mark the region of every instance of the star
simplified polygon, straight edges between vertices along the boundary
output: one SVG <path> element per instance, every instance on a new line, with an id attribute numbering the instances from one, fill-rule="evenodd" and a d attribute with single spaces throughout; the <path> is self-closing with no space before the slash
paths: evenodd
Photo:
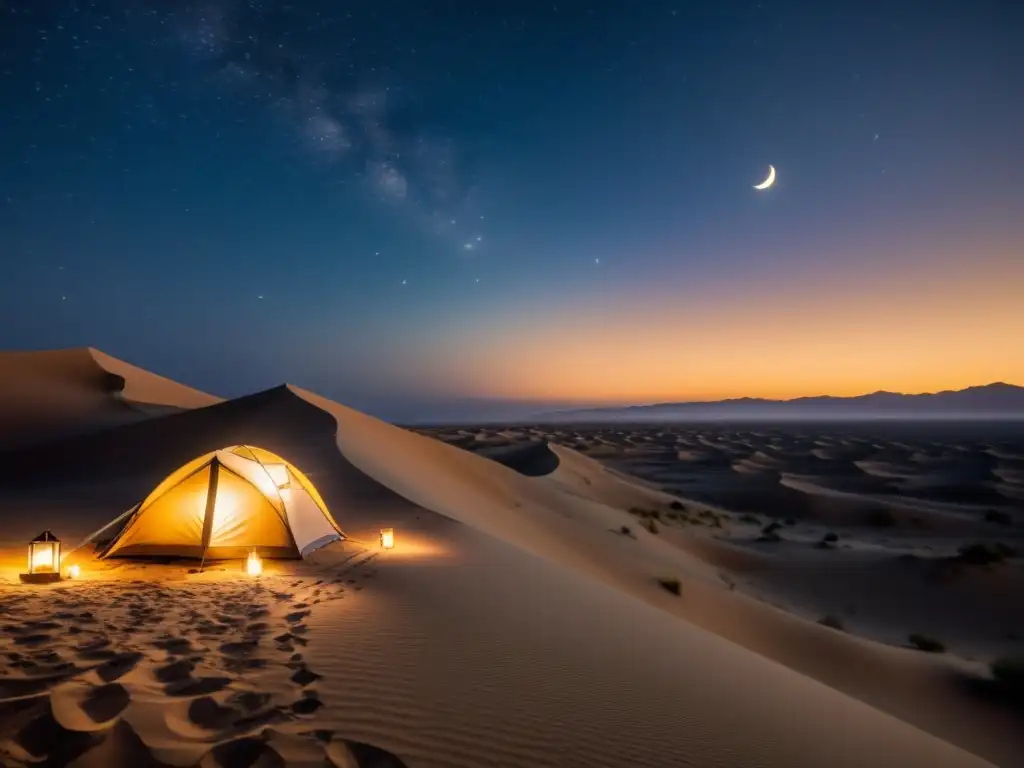
<path id="1" fill-rule="evenodd" d="M 595 258 L 594 260 L 595 264 L 600 264 L 600 260 L 599 258 Z"/>
<path id="2" fill-rule="evenodd" d="M 481 242 L 482 240 L 482 236 L 478 236 L 475 238 L 477 242 Z"/>
<path id="3" fill-rule="evenodd" d="M 877 141 L 879 139 L 879 135 L 876 131 L 873 136 L 873 141 Z"/>
<path id="4" fill-rule="evenodd" d="M 407 280 L 403 279 L 401 282 L 401 286 L 402 284 L 403 286 L 407 284 Z"/>
<path id="5" fill-rule="evenodd" d="M 475 244 L 471 243 L 465 243 L 464 245 L 464 249 L 469 250 L 473 250 Z"/>
<path id="6" fill-rule="evenodd" d="M 259 295 L 258 294 L 257 299 L 262 300 L 264 298 L 263 295 Z"/>

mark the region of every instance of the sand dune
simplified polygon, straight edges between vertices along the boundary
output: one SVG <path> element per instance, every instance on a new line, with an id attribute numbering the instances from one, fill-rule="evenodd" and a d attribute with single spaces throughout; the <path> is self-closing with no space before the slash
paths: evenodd
<path id="1" fill-rule="evenodd" d="M 774 574 L 771 557 L 714 542 L 711 531 L 758 529 L 708 503 L 686 501 L 561 445 L 544 444 L 546 430 L 507 429 L 494 440 L 452 432 L 450 437 L 497 460 L 377 421 L 297 387 L 282 387 L 248 397 L 9 453 L 0 467 L 0 516 L 10 537 L 35 534 L 42 519 L 62 536 L 90 531 L 145 495 L 162 476 L 196 455 L 230 444 L 253 443 L 286 457 L 309 476 L 350 538 L 303 563 L 281 563 L 256 584 L 241 577 L 239 564 L 226 563 L 199 575 L 174 566 L 98 563 L 84 550 L 75 553 L 86 578 L 51 588 L 2 587 L 0 747 L 11 765 L 47 756 L 52 765 L 249 765 L 261 758 L 266 765 L 561 766 L 1021 765 L 1024 752 L 1019 717 L 972 695 L 966 684 L 978 672 L 969 665 L 888 647 L 825 628 L 735 589 L 737 575 Z M 649 455 L 689 450 L 672 434 L 625 441 L 623 449 Z M 397 528 L 399 548 L 382 553 L 373 542 L 381 525 Z M 726 452 L 751 454 L 752 437 L 732 434 Z M 13 580 L 23 553 L 12 549 L 0 577 Z M 658 585 L 666 577 L 680 579 L 679 596 Z M 770 434 L 782 459 L 790 447 Z"/>
<path id="2" fill-rule="evenodd" d="M 115 575 L 95 572 L 91 581 L 43 591 L 8 590 L 4 648 L 19 666 L 2 678 L 4 739 L 0 745 L 10 764 L 48 759 L 58 765 L 248 765 L 260 755 L 271 764 L 363 765 L 470 766 L 882 765 L 982 766 L 987 763 L 866 706 L 549 561 L 450 522 L 435 520 L 432 529 L 419 532 L 407 553 L 322 553 L 317 563 L 283 567 L 255 584 L 230 571 L 188 575 L 160 566 Z"/>
<path id="3" fill-rule="evenodd" d="M 161 377 L 90 348 L 30 352 L 0 352 L 0 448 L 8 448 L 32 442 L 40 442 L 75 433 L 114 426 L 180 410 L 201 407 L 219 402 L 218 398 Z"/>

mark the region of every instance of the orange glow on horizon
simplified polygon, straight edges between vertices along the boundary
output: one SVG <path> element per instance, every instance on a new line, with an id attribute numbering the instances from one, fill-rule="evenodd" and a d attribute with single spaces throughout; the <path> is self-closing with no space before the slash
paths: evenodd
<path id="1" fill-rule="evenodd" d="M 884 281 L 865 277 L 836 280 L 824 287 L 796 281 L 771 290 L 759 285 L 758 295 L 716 295 L 684 300 L 650 288 L 642 298 L 624 291 L 580 304 L 571 299 L 551 310 L 503 315 L 484 327 L 455 333 L 438 352 L 448 374 L 479 396 L 526 401 L 560 401 L 594 405 L 711 400 L 745 397 L 784 399 L 820 395 L 853 396 L 883 390 L 915 393 L 957 389 L 1000 381 L 1024 385 L 1024 357 L 1018 349 L 1024 334 L 1024 267 L 988 270 L 979 264 L 891 276 Z"/>

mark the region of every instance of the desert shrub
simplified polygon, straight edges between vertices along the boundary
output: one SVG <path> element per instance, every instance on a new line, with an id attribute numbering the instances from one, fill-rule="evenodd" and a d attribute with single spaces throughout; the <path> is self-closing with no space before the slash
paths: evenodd
<path id="1" fill-rule="evenodd" d="M 744 514 L 740 517 L 740 521 L 745 523 L 758 525 L 761 522 L 759 518 L 752 514 Z"/>
<path id="2" fill-rule="evenodd" d="M 633 506 L 628 510 L 629 514 L 639 517 L 646 517 L 646 510 L 642 508 Z"/>
<path id="3" fill-rule="evenodd" d="M 660 510 L 654 509 L 648 512 L 648 516 L 656 520 L 661 520 L 661 514 Z"/>
<path id="4" fill-rule="evenodd" d="M 908 637 L 908 641 L 911 646 L 919 650 L 927 652 L 933 652 L 940 653 L 945 651 L 946 649 L 943 643 L 935 639 L 925 635 L 917 633 L 911 633 Z"/>
<path id="5" fill-rule="evenodd" d="M 877 510 L 872 510 L 867 516 L 866 523 L 873 527 L 893 527 L 896 523 L 896 517 L 889 511 L 882 508 Z"/>
<path id="6" fill-rule="evenodd" d="M 659 528 L 654 520 L 647 520 L 645 526 L 648 531 L 653 534 L 659 534 Z"/>
<path id="7" fill-rule="evenodd" d="M 774 533 L 779 530 L 782 526 L 777 520 L 762 528 L 762 532 L 766 535 Z"/>
<path id="8" fill-rule="evenodd" d="M 844 626 L 839 618 L 833 615 L 827 615 L 818 620 L 818 623 L 829 628 L 842 631 L 844 630 Z"/>
<path id="9" fill-rule="evenodd" d="M 998 563 L 1017 554 L 1013 548 L 1001 542 L 978 542 L 960 548 L 957 560 L 972 565 L 985 565 Z"/>
<path id="10" fill-rule="evenodd" d="M 683 511 L 687 508 L 678 500 L 673 500 L 670 504 L 671 509 L 678 511 Z"/>
<path id="11" fill-rule="evenodd" d="M 782 537 L 774 531 L 766 533 L 762 533 L 762 535 L 757 538 L 756 541 L 760 542 L 777 543 L 782 541 Z"/>
<path id="12" fill-rule="evenodd" d="M 1012 518 L 1009 513 L 999 510 L 992 509 L 986 512 L 984 519 L 985 521 L 994 523 L 1000 525 L 1008 526 L 1012 524 Z"/>
<path id="13" fill-rule="evenodd" d="M 627 536 L 632 536 L 632 532 L 629 526 L 624 525 L 620 527 L 620 534 Z"/>
<path id="14" fill-rule="evenodd" d="M 1007 690 L 1020 697 L 1024 697 L 1024 657 L 1005 657 L 993 661 L 990 668 L 993 677 Z"/>
<path id="15" fill-rule="evenodd" d="M 836 533 L 832 532 L 828 532 L 823 537 L 822 541 L 828 543 L 833 543 L 837 542 L 839 537 Z"/>
<path id="16" fill-rule="evenodd" d="M 667 591 L 678 596 L 681 594 L 681 584 L 678 578 L 662 578 L 657 580 L 661 587 Z"/>

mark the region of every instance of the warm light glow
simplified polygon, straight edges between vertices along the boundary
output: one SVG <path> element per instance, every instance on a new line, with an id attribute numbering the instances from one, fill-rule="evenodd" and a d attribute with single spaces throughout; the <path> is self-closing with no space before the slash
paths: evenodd
<path id="1" fill-rule="evenodd" d="M 249 576 L 259 576 L 263 571 L 262 561 L 259 555 L 253 550 L 248 555 L 246 563 L 246 571 Z"/>
<path id="2" fill-rule="evenodd" d="M 54 555 L 54 548 L 48 543 L 30 545 L 30 573 L 39 572 L 48 572 L 55 570 Z"/>
<path id="3" fill-rule="evenodd" d="M 282 464 L 263 464 L 264 467 L 277 487 L 282 488 L 286 487 L 289 483 L 290 479 L 286 465 Z"/>
<path id="4" fill-rule="evenodd" d="M 476 398 L 603 405 L 721 399 L 750 396 L 782 399 L 825 394 L 850 397 L 883 389 L 912 393 L 954 389 L 1000 381 L 1024 385 L 1024 355 L 1014 354 L 1024 329 L 1020 298 L 1024 267 L 987 268 L 991 262 L 967 260 L 968 267 L 933 265 L 927 270 L 912 270 L 895 262 L 882 279 L 877 267 L 864 275 L 819 273 L 806 266 L 807 274 L 766 278 L 758 293 L 730 284 L 705 286 L 703 293 L 680 294 L 677 284 L 628 286 L 596 296 L 556 302 L 542 314 L 523 307 L 492 315 L 478 325 L 452 329 L 434 349 L 434 364 Z M 850 264 L 862 264 L 851 254 Z"/>
<path id="5" fill-rule="evenodd" d="M 69 566 L 67 573 L 68 578 L 72 579 L 76 579 L 80 576 L 81 570 L 79 565 L 77 564 Z"/>
<path id="6" fill-rule="evenodd" d="M 381 529 L 380 537 L 381 545 L 384 549 L 392 549 L 394 546 L 394 530 L 391 528 Z"/>

